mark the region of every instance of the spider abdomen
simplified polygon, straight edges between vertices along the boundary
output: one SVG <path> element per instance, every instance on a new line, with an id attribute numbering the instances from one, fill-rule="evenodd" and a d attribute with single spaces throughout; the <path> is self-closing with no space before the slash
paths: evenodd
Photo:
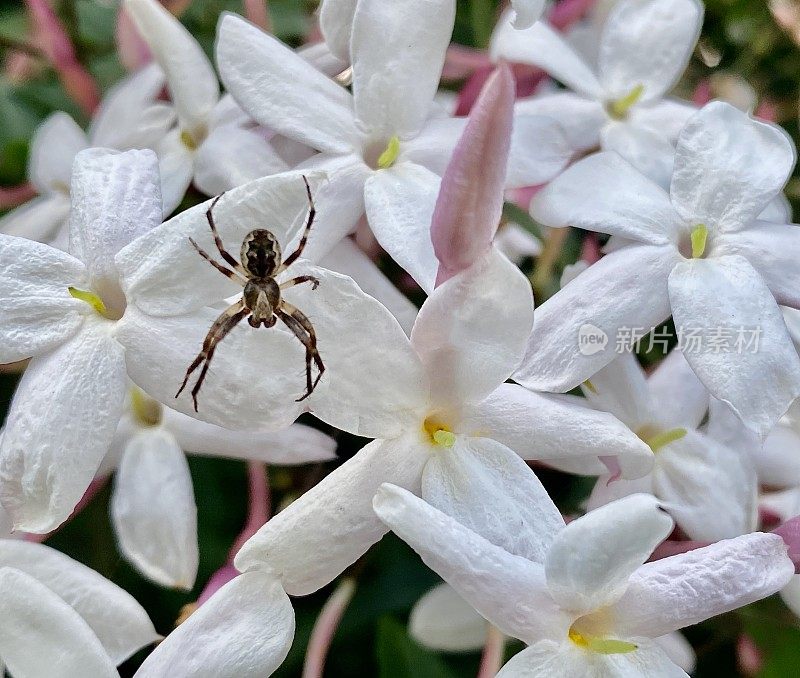
<path id="1" fill-rule="evenodd" d="M 265 279 L 275 274 L 281 263 L 282 253 L 280 245 L 276 237 L 268 229 L 257 229 L 247 234 L 243 241 L 240 256 L 241 264 L 252 278 Z"/>
<path id="2" fill-rule="evenodd" d="M 252 327 L 257 327 L 261 324 L 267 327 L 274 325 L 274 311 L 279 307 L 281 298 L 280 288 L 278 284 L 272 277 L 252 279 L 244 286 L 243 299 L 245 306 L 251 313 L 249 320 Z"/>

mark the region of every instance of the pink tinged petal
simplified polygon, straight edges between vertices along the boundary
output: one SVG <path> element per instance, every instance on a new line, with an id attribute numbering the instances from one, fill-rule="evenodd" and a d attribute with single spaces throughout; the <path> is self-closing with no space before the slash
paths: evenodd
<path id="1" fill-rule="evenodd" d="M 662 188 L 647 178 L 617 154 L 609 152 L 595 154 L 573 165 L 537 194 L 531 204 L 531 214 L 538 222 L 551 227 L 572 226 L 586 230 L 606 233 L 649 244 L 668 244 L 681 223 L 670 202 L 669 197 Z"/>
<path id="2" fill-rule="evenodd" d="M 159 316 L 178 315 L 220 302 L 242 290 L 241 286 L 221 274 L 199 255 L 189 241 L 190 237 L 209 254 L 218 254 L 206 215 L 212 201 L 208 201 L 185 211 L 133 242 L 117 255 L 116 264 L 120 273 L 122 286 L 129 301 L 148 314 Z M 284 250 L 305 222 L 308 209 L 308 200 L 301 174 L 292 172 L 263 178 L 232 190 L 225 194 L 214 207 L 213 216 L 223 244 L 236 256 L 247 233 L 256 228 L 267 227 L 275 236 Z M 314 195 L 318 192 L 322 178 L 320 174 L 309 172 L 307 177 Z"/>
<path id="3" fill-rule="evenodd" d="M 144 67 L 152 60 L 152 55 L 147 44 L 142 38 L 131 16 L 125 9 L 124 5 L 120 5 L 117 15 L 117 19 L 115 27 L 115 39 L 117 50 L 120 60 L 127 71 L 132 72 Z"/>
<path id="4" fill-rule="evenodd" d="M 795 517 L 785 522 L 777 528 L 771 531 L 773 533 L 779 535 L 784 541 L 788 549 L 788 555 L 795 567 L 795 573 L 800 574 L 800 517 Z"/>
<path id="5" fill-rule="evenodd" d="M 36 579 L 73 608 L 90 627 L 115 664 L 120 664 L 140 649 L 156 641 L 159 637 L 145 611 L 131 595 L 90 568 L 49 547 L 21 540 L 3 541 L 0 550 L 0 568 L 12 568 Z"/>
<path id="6" fill-rule="evenodd" d="M 598 0 L 561 0 L 551 8 L 547 18 L 549 23 L 554 27 L 562 31 L 572 28 L 575 23 L 590 13 Z"/>
<path id="7" fill-rule="evenodd" d="M 238 17 L 226 13 L 220 20 L 216 49 L 217 63 L 222 81 L 241 107 L 262 125 L 288 137 L 306 143 L 317 150 L 339 153 L 348 153 L 359 145 L 359 135 L 353 120 L 353 101 L 349 92 L 324 75 L 281 42 Z"/>
<path id="8" fill-rule="evenodd" d="M 748 455 L 742 454 L 740 450 L 727 447 L 707 436 L 689 429 L 684 436 L 659 450 L 653 476 L 653 491 L 681 529 L 693 540 L 712 541 L 733 537 L 750 532 L 757 527 L 757 500 L 758 482 L 754 467 Z"/>
<path id="9" fill-rule="evenodd" d="M 50 351 L 74 336 L 84 321 L 87 305 L 69 294 L 68 287 L 86 285 L 86 270 L 81 262 L 60 250 L 22 238 L 0 235 L 0 325 L 3 329 L 0 345 L 0 364 L 14 362 Z"/>
<path id="10" fill-rule="evenodd" d="M 198 568 L 197 514 L 191 478 L 185 456 L 172 435 L 161 427 L 151 427 L 140 431 L 129 441 L 116 474 L 110 510 L 120 549 L 127 560 L 146 577 L 163 586 L 190 590 L 194 584 Z"/>
<path id="11" fill-rule="evenodd" d="M 602 455 L 597 457 L 607 468 L 609 475 L 607 482 L 609 484 L 616 482 L 622 477 L 622 470 L 618 458 L 614 456 L 606 456 Z"/>
<path id="12" fill-rule="evenodd" d="M 210 600 L 217 591 L 240 574 L 231 564 L 223 566 L 213 574 L 206 584 L 197 600 L 197 605 L 199 606 Z"/>
<path id="13" fill-rule="evenodd" d="M 455 148 L 447 169 L 444 174 L 431 225 L 431 236 L 436 256 L 440 263 L 437 279 L 437 286 L 471 266 L 489 250 L 501 217 L 506 179 L 506 170 L 511 141 L 515 87 L 513 77 L 508 66 L 502 65 L 487 81 L 470 113 L 468 122 L 461 138 Z"/>
<path id="14" fill-rule="evenodd" d="M 486 641 L 488 626 L 487 621 L 447 584 L 439 584 L 428 591 L 416 602 L 410 613 L 408 629 L 409 635 L 418 643 L 431 649 L 448 652 L 468 652 L 480 650 Z"/>
<path id="15" fill-rule="evenodd" d="M 94 286 L 117 285 L 117 271 L 113 258 L 123 247 L 161 223 L 161 200 L 156 155 L 150 150 L 136 150 L 120 153 L 103 149 L 87 149 L 76 156 L 72 180 L 72 209 L 70 217 L 70 253 L 85 263 Z"/>
<path id="16" fill-rule="evenodd" d="M 195 142 L 199 142 L 207 131 L 208 118 L 219 97 L 219 87 L 213 67 L 197 41 L 164 6 L 155 0 L 125 0 L 125 7 L 165 73 L 169 90 L 178 113 L 182 129 L 192 136 Z"/>
<path id="17" fill-rule="evenodd" d="M 89 73 L 78 61 L 68 33 L 46 0 L 26 0 L 26 5 L 37 31 L 38 43 L 57 72 L 64 88 L 86 115 L 91 116 L 101 100 L 97 84 Z"/>
<path id="18" fill-rule="evenodd" d="M 512 0 L 511 5 L 515 12 L 514 27 L 518 29 L 526 29 L 533 25 L 542 15 L 545 8 L 545 4 L 544 0 Z"/>
<path id="19" fill-rule="evenodd" d="M 711 102 L 691 118 L 678 138 L 671 189 L 672 202 L 680 215 L 692 224 L 702 223 L 710 228 L 726 232 L 738 231 L 748 226 L 782 189 L 795 164 L 795 152 L 793 143 L 785 132 L 776 126 L 754 120 L 731 105 L 721 102 Z"/>
<path id="20" fill-rule="evenodd" d="M 678 260 L 678 254 L 668 247 L 637 245 L 622 248 L 607 255 L 572 281 L 536 310 L 536 320 L 522 364 L 514 376 L 515 380 L 533 390 L 564 392 L 577 386 L 614 359 L 618 350 L 628 350 L 635 340 L 631 332 L 632 327 L 647 332 L 668 318 L 670 314 L 667 279 Z M 594 338 L 590 345 L 587 338 Z"/>
<path id="21" fill-rule="evenodd" d="M 371 499 L 382 482 L 391 481 L 416 492 L 420 491 L 422 471 L 430 456 L 430 447 L 414 432 L 397 439 L 373 441 L 344 464 L 270 520 L 239 551 L 234 563 L 238 570 L 267 570 L 279 579 L 291 595 L 307 595 L 328 584 L 364 553 L 386 533 L 387 529 L 374 513 Z"/>
<path id="22" fill-rule="evenodd" d="M 282 663 L 291 647 L 295 628 L 294 614 L 290 600 L 277 580 L 262 572 L 249 572 L 236 577 L 220 589 L 160 644 L 148 657 L 136 674 L 141 678 L 162 678 L 166 676 L 177 678 L 258 678 L 272 674 Z"/>
<path id="23" fill-rule="evenodd" d="M 456 520 L 462 525 L 509 552 L 542 564 L 556 534 L 564 528 L 564 520 L 537 477 L 522 459 L 502 444 L 488 438 L 473 438 L 458 436 L 454 447 L 436 452 L 426 466 L 422 480 L 422 498 L 434 507 Z M 491 507 L 487 504 L 486 497 L 492 497 Z"/>
<path id="24" fill-rule="evenodd" d="M 653 452 L 629 428 L 610 414 L 587 407 L 584 399 L 536 393 L 515 384 L 503 384 L 484 400 L 468 408 L 460 429 L 470 435 L 489 437 L 502 443 L 527 460 L 573 461 L 584 467 L 584 473 L 594 474 L 602 472 L 603 467 L 596 460 L 598 455 L 615 456 L 625 477 L 638 477 L 650 472 L 653 464 Z M 595 460 L 595 468 L 583 462 L 586 458 Z"/>
<path id="25" fill-rule="evenodd" d="M 504 59 L 508 61 L 533 65 L 541 68 L 570 88 L 589 98 L 598 99 L 602 97 L 602 88 L 595 75 L 583 59 L 566 42 L 562 36 L 545 23 L 538 22 L 528 29 L 522 30 L 514 29 L 509 21 L 501 21 L 492 38 L 491 53 L 494 59 Z"/>
<path id="26" fill-rule="evenodd" d="M 631 575 L 645 562 L 657 545 L 673 531 L 674 523 L 668 515 L 660 510 L 658 501 L 650 495 L 636 494 L 603 506 L 570 523 L 554 538 L 545 562 L 548 589 L 559 606 L 579 614 L 586 614 L 612 604 L 624 593 Z"/>
<path id="27" fill-rule="evenodd" d="M 68 195 L 75 156 L 81 151 L 88 147 L 89 143 L 86 134 L 68 114 L 56 111 L 37 127 L 31 140 L 28 165 L 28 177 L 40 194 L 57 192 Z"/>
<path id="28" fill-rule="evenodd" d="M 668 428 L 684 427 L 693 429 L 698 427 L 708 411 L 710 397 L 707 389 L 697 377 L 680 349 L 673 349 L 648 377 L 647 386 L 656 407 L 658 418 Z"/>
<path id="29" fill-rule="evenodd" d="M 0 572 L 0 652 L 7 669 L 19 678 L 35 678 L 39 676 L 52 676 L 56 678 L 79 678 L 89 675 L 98 678 L 114 678 L 118 675 L 114 664 L 89 626 L 72 607 L 42 583 L 19 570 L 3 567 Z"/>
<path id="30" fill-rule="evenodd" d="M 19 205 L 34 198 L 36 194 L 36 190 L 29 182 L 24 182 L 20 184 L 12 186 L 4 186 L 0 187 L 0 209 L 8 209 Z"/>
<path id="31" fill-rule="evenodd" d="M 352 24 L 351 53 L 353 72 L 353 95 L 357 122 L 367 132 L 380 138 L 397 136 L 402 140 L 414 137 L 429 116 L 438 87 L 447 47 L 450 41 L 455 17 L 455 4 L 450 0 L 408 0 L 388 3 L 383 0 L 362 0 L 357 3 Z"/>
<path id="32" fill-rule="evenodd" d="M 709 349 L 707 344 L 684 351 L 685 357 L 711 394 L 730 405 L 746 426 L 763 438 L 800 394 L 800 360 L 790 338 L 779 309 L 762 278 L 743 257 L 732 255 L 717 258 L 688 260 L 677 265 L 669 277 L 669 290 L 675 324 L 685 332 L 700 330 L 704 337 L 717 328 L 728 328 L 735 340 L 741 327 L 745 337 L 739 350 L 733 345 L 717 353 Z M 754 348 L 745 346 L 749 333 L 758 332 L 758 345 Z"/>
<path id="33" fill-rule="evenodd" d="M 508 378 L 520 362 L 533 324 L 533 296 L 528 279 L 493 247 L 483 258 L 436 289 L 421 308 L 412 332 L 411 341 L 430 378 L 434 406 L 459 408 L 470 402 L 478 402 L 490 394 Z"/>
<path id="34" fill-rule="evenodd" d="M 263 30 L 268 32 L 272 32 L 272 24 L 267 2 L 267 0 L 243 0 L 245 15 L 249 21 Z"/>
<path id="35" fill-rule="evenodd" d="M 407 162 L 375 173 L 367 179 L 364 192 L 365 208 L 370 225 L 379 243 L 401 267 L 409 273 L 423 290 L 429 292 L 433 289 L 438 265 L 430 232 L 440 181 L 439 177 L 422 166 Z"/>
<path id="36" fill-rule="evenodd" d="M 643 86 L 642 101 L 657 99 L 672 88 L 686 67 L 699 36 L 703 17 L 703 5 L 696 0 L 652 0 L 647 3 L 625 0 L 614 6 L 604 24 L 599 46 L 598 73 L 606 93 L 612 100 L 624 97 L 639 85 Z"/>
<path id="37" fill-rule="evenodd" d="M 616 620 L 615 631 L 622 635 L 639 635 L 655 637 L 692 625 L 764 598 L 780 590 L 790 581 L 794 574 L 794 565 L 786 553 L 787 548 L 780 536 L 756 532 L 645 564 L 632 575 L 629 588 L 623 596 L 610 610 Z"/>
<path id="38" fill-rule="evenodd" d="M 327 461 L 335 458 L 336 442 L 329 436 L 314 428 L 301 424 L 293 424 L 285 429 L 273 432 L 254 430 L 233 431 L 201 421 L 166 407 L 163 413 L 165 426 L 174 436 L 180 448 L 189 454 L 259 461 L 271 464 L 288 465 Z"/>
<path id="39" fill-rule="evenodd" d="M 547 592 L 541 565 L 505 551 L 407 491 L 393 485 L 385 484 L 378 490 L 373 502 L 375 512 L 386 525 L 417 552 L 428 566 L 436 572 L 484 617 L 506 634 L 530 643 L 544 637 L 566 637 L 570 621 L 569 617 L 559 610 Z"/>
<path id="40" fill-rule="evenodd" d="M 797 264 L 800 259 L 800 226 L 780 223 L 776 224 L 758 221 L 750 227 L 734 233 L 722 233 L 714 242 L 713 253 L 742 255 L 759 272 L 779 304 L 800 309 L 800 268 Z"/>
<path id="41" fill-rule="evenodd" d="M 325 0 L 320 3 L 319 16 L 319 23 L 322 34 L 331 52 L 345 63 L 350 63 L 350 47 L 354 16 L 356 10 L 357 0 Z"/>

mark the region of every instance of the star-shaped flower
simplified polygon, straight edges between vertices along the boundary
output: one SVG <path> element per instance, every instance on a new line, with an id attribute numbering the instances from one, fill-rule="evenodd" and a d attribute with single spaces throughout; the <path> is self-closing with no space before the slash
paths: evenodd
<path id="1" fill-rule="evenodd" d="M 782 537 L 774 534 L 754 533 L 646 564 L 653 549 L 673 530 L 673 521 L 658 508 L 657 500 L 647 495 L 633 495 L 604 506 L 564 526 L 555 506 L 539 502 L 538 522 L 517 521 L 500 542 L 489 540 L 400 487 L 383 485 L 374 498 L 375 510 L 385 523 L 420 554 L 421 558 L 487 619 L 507 634 L 520 639 L 530 646 L 510 660 L 497 675 L 502 677 L 539 675 L 557 678 L 616 676 L 687 676 L 656 643 L 655 638 L 768 596 L 782 588 L 795 573 Z"/>
<path id="2" fill-rule="evenodd" d="M 679 334 L 701 337 L 683 351 L 686 359 L 712 395 L 729 404 L 748 427 L 763 437 L 800 393 L 800 360 L 791 342 L 777 302 L 800 307 L 800 229 L 793 225 L 757 221 L 758 215 L 781 190 L 794 165 L 794 147 L 780 128 L 753 120 L 730 105 L 716 102 L 708 105 L 691 118 L 679 136 L 669 195 L 615 153 L 600 153 L 576 163 L 536 196 L 530 209 L 533 217 L 553 227 L 569 225 L 619 236 L 619 243 L 605 256 L 540 307 L 526 358 L 514 378 L 530 388 L 563 392 L 580 384 L 614 358 L 614 348 L 629 348 L 635 339 L 625 328 L 646 332 L 672 315 Z M 581 350 L 579 334 L 588 331 L 612 343 L 596 351 Z M 708 343 L 723 332 L 732 339 L 724 350 L 716 350 Z"/>

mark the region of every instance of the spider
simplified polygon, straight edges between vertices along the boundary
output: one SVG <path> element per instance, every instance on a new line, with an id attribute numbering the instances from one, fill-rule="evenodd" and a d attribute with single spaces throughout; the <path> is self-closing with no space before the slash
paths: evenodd
<path id="1" fill-rule="evenodd" d="M 318 351 L 316 333 L 308 317 L 297 308 L 281 298 L 281 290 L 304 283 L 311 283 L 314 290 L 320 282 L 315 276 L 301 275 L 279 284 L 274 278 L 299 258 L 304 250 L 315 216 L 315 207 L 307 178 L 303 176 L 309 203 L 309 213 L 300 242 L 296 250 L 283 261 L 280 244 L 269 230 L 259 229 L 249 232 L 242 242 L 239 262 L 226 250 L 216 228 L 212 211 L 223 194 L 214 199 L 206 214 L 219 254 L 231 268 L 217 262 L 190 237 L 189 240 L 198 253 L 222 274 L 242 285 L 243 289 L 242 298 L 232 305 L 216 319 L 204 340 L 202 349 L 187 370 L 184 380 L 175 397 L 181 396 L 191 374 L 203 363 L 202 370 L 191 392 L 194 410 L 198 411 L 197 396 L 203 384 L 217 345 L 245 317 L 252 328 L 271 328 L 280 319 L 306 348 L 306 393 L 296 401 L 302 401 L 309 397 L 319 383 L 325 368 Z M 312 360 L 317 367 L 318 373 L 312 383 L 311 368 Z"/>

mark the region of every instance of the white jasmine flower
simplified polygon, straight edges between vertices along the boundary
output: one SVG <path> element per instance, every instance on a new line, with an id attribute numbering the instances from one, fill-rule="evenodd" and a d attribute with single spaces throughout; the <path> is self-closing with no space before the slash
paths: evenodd
<path id="1" fill-rule="evenodd" d="M 776 302 L 799 307 L 800 269 L 797 265 L 800 233 L 796 226 L 757 221 L 757 217 L 782 188 L 795 163 L 792 143 L 779 128 L 754 120 L 726 103 L 711 103 L 694 116 L 679 136 L 670 193 L 666 192 L 614 153 L 600 153 L 576 163 L 536 196 L 531 208 L 534 218 L 551 227 L 568 225 L 609 233 L 625 241 L 557 293 L 539 309 L 527 356 L 514 378 L 532 389 L 563 391 L 575 387 L 613 359 L 616 348 L 629 348 L 635 338 L 621 333 L 621 328 L 641 328 L 645 333 L 672 315 L 679 332 L 701 334 L 707 342 L 684 351 L 687 361 L 711 394 L 729 404 L 746 425 L 763 437 L 800 393 L 800 363 Z M 710 350 L 707 339 L 716 331 L 759 338 L 756 346 L 734 345 L 720 351 Z M 587 356 L 579 350 L 579 330 L 585 325 L 605 334 L 611 344 Z"/>

